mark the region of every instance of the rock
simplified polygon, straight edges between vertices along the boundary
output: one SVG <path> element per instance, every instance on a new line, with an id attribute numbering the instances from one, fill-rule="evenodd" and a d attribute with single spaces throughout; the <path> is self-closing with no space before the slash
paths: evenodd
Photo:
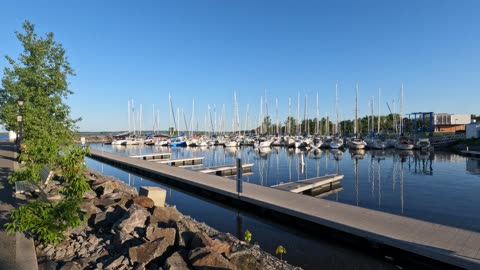
<path id="1" fill-rule="evenodd" d="M 206 247 L 199 247 L 201 248 L 196 248 L 190 251 L 188 258 L 193 267 L 198 270 L 217 269 L 226 269 L 237 270 L 236 266 L 231 263 L 224 257 L 220 254 L 211 250 L 210 248 Z"/>
<path id="2" fill-rule="evenodd" d="M 66 249 L 64 249 L 58 248 L 55 254 L 54 258 L 57 260 L 64 258 L 66 253 Z"/>
<path id="3" fill-rule="evenodd" d="M 99 237 L 98 239 L 94 234 L 89 234 L 87 240 L 85 240 L 93 246 L 93 247 L 97 246 L 100 241 Z"/>
<path id="4" fill-rule="evenodd" d="M 125 258 L 125 256 L 119 256 L 119 257 L 115 259 L 107 265 L 106 265 L 104 269 L 108 270 L 112 270 L 116 269 L 121 265 Z"/>
<path id="5" fill-rule="evenodd" d="M 77 262 L 75 261 L 71 261 L 66 263 L 59 269 L 62 270 L 81 270 L 84 268 Z"/>
<path id="6" fill-rule="evenodd" d="M 143 263 L 139 263 L 135 265 L 134 270 L 145 270 L 146 268 L 145 269 L 146 265 Z"/>
<path id="7" fill-rule="evenodd" d="M 55 250 L 54 246 L 52 245 L 48 245 L 43 251 L 43 254 L 44 252 L 45 256 L 50 257 L 54 254 Z"/>
<path id="8" fill-rule="evenodd" d="M 152 199 L 145 196 L 138 196 L 133 198 L 133 203 L 137 205 L 141 206 L 148 209 L 154 207 L 154 202 Z"/>
<path id="9" fill-rule="evenodd" d="M 86 199 L 93 199 L 97 197 L 97 193 L 95 191 L 91 190 L 88 190 L 84 193 L 83 198 Z"/>
<path id="10" fill-rule="evenodd" d="M 177 229 L 179 235 L 178 244 L 179 248 L 191 249 L 191 242 L 195 233 L 199 231 L 198 227 L 197 227 L 191 222 L 186 222 L 185 220 L 181 219 L 176 223 Z"/>
<path id="11" fill-rule="evenodd" d="M 186 270 L 191 269 L 188 265 L 187 261 L 188 251 L 184 249 L 182 249 L 174 253 L 169 257 L 167 259 L 165 263 L 162 268 L 164 269 L 162 270 Z"/>
<path id="12" fill-rule="evenodd" d="M 81 211 L 86 214 L 86 219 L 89 220 L 92 215 L 96 214 L 101 212 L 101 209 L 100 209 L 96 206 L 92 200 L 84 200 L 80 205 L 80 211 Z"/>
<path id="13" fill-rule="evenodd" d="M 211 241 L 212 241 L 209 236 L 205 233 L 200 231 L 193 235 L 193 237 L 191 243 L 191 247 L 190 247 L 192 250 L 196 248 L 207 247 L 211 245 Z"/>
<path id="14" fill-rule="evenodd" d="M 112 181 L 105 181 L 93 187 L 94 191 L 100 196 L 111 193 L 113 193 L 114 190 L 119 187 L 119 181 L 114 181 L 114 180 Z"/>
<path id="15" fill-rule="evenodd" d="M 106 231 L 110 229 L 114 223 L 115 223 L 119 220 L 126 215 L 127 212 L 123 207 L 119 206 L 114 207 L 116 208 L 110 207 L 106 209 L 106 210 L 95 215 L 95 218 L 93 222 L 93 226 L 97 228 L 103 228 L 103 231 Z"/>
<path id="16" fill-rule="evenodd" d="M 162 261 L 164 261 L 172 250 L 174 246 L 175 240 L 175 230 L 170 230 L 166 229 L 165 232 L 165 237 L 158 239 L 154 241 L 145 243 L 139 246 L 136 246 L 129 249 L 129 257 L 133 263 L 143 263 L 146 265 L 154 259 L 158 258 Z"/>
<path id="17" fill-rule="evenodd" d="M 115 229 L 124 233 L 128 234 L 132 232 L 135 228 L 143 228 L 145 227 L 145 223 L 150 214 L 145 208 L 134 205 L 132 205 L 124 216 L 123 219 L 119 220 L 113 227 Z"/>
<path id="18" fill-rule="evenodd" d="M 163 238 L 167 236 L 174 235 L 175 237 L 176 233 L 176 229 L 172 228 L 161 228 L 155 227 L 152 225 L 151 225 L 147 227 L 146 232 L 146 237 L 149 241 L 153 241 L 159 239 L 159 238 Z"/>
<path id="19" fill-rule="evenodd" d="M 149 220 L 150 225 L 151 224 L 158 224 L 161 226 L 170 226 L 171 223 L 177 222 L 180 218 L 180 214 L 176 208 L 174 207 L 154 207 L 153 212 Z"/>
<path id="20" fill-rule="evenodd" d="M 129 194 L 124 193 L 120 192 L 114 192 L 116 193 L 111 193 L 103 195 L 98 198 L 95 198 L 94 201 L 96 206 L 104 208 L 113 207 L 118 205 L 121 206 L 126 209 L 128 208 L 126 205 L 129 200 L 133 197 Z"/>
<path id="21" fill-rule="evenodd" d="M 38 267 L 39 269 L 48 270 L 56 270 L 58 267 L 58 263 L 56 261 L 52 260 L 47 260 L 40 263 L 39 263 Z"/>
<path id="22" fill-rule="evenodd" d="M 225 255 L 228 259 L 231 253 L 232 247 L 230 243 L 225 242 L 218 239 L 214 239 L 210 241 L 210 245 L 209 247 L 216 252 Z"/>
<path id="23" fill-rule="evenodd" d="M 256 269 L 261 270 L 262 268 L 261 264 L 260 263 L 255 256 L 250 253 L 246 251 L 242 251 L 244 252 L 239 252 L 231 254 L 230 262 L 236 266 L 239 270 L 252 270 Z"/>

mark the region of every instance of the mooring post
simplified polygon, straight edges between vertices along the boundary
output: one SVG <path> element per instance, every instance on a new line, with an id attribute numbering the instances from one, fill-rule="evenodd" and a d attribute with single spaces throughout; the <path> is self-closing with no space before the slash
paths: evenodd
<path id="1" fill-rule="evenodd" d="M 237 158 L 236 161 L 236 167 L 237 191 L 238 198 L 240 198 L 240 193 L 244 192 L 243 191 L 243 189 L 242 174 L 243 170 L 241 158 Z"/>

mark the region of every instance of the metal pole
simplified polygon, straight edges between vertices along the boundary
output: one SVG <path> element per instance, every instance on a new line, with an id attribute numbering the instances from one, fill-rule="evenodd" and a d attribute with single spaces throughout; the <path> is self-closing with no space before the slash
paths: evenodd
<path id="1" fill-rule="evenodd" d="M 243 191 L 242 173 L 243 173 L 242 161 L 241 158 L 237 158 L 236 161 L 236 167 L 237 191 L 238 198 L 240 198 L 240 193 L 244 192 Z"/>

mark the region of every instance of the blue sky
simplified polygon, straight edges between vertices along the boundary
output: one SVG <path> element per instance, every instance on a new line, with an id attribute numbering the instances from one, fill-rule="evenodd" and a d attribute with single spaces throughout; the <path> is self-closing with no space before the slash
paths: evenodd
<path id="1" fill-rule="evenodd" d="M 316 109 L 316 94 L 319 93 L 319 115 L 333 117 L 335 112 L 335 81 L 339 81 L 339 120 L 353 118 L 355 82 L 359 82 L 359 115 L 369 114 L 369 101 L 374 95 L 377 109 L 378 92 L 381 87 L 381 114 L 389 113 L 386 103 L 396 99 L 397 112 L 399 107 L 400 84 L 404 84 L 404 112 L 438 112 L 479 114 L 480 86 L 480 2 L 472 0 L 448 1 L 224 1 L 21 1 L 2 1 L 0 21 L 0 67 L 2 71 L 7 64 L 3 55 L 17 57 L 22 49 L 14 34 L 26 19 L 34 23 L 38 34 L 53 32 L 57 41 L 63 44 L 69 60 L 77 75 L 69 79 L 74 94 L 66 102 L 72 107 L 72 116 L 84 118 L 78 125 L 82 131 L 115 131 L 128 129 L 128 101 L 133 99 L 137 113 L 142 105 L 142 128 L 153 129 L 153 105 L 160 116 L 160 127 L 165 130 L 169 124 L 169 92 L 175 109 L 182 108 L 189 122 L 192 109 L 192 100 L 195 100 L 195 126 L 203 128 L 209 105 L 216 107 L 218 124 L 221 117 L 222 106 L 225 105 L 225 129 L 231 129 L 234 110 L 233 92 L 236 91 L 242 128 L 245 124 L 247 103 L 250 108 L 249 116 L 250 128 L 258 120 L 261 96 L 267 95 L 269 115 L 276 121 L 275 99 L 278 99 L 279 118 L 283 121 L 288 114 L 288 101 L 292 99 L 292 115 L 297 116 L 297 94 L 301 94 L 300 113 L 303 119 L 304 100 L 307 95 L 309 116 L 314 118 Z"/>

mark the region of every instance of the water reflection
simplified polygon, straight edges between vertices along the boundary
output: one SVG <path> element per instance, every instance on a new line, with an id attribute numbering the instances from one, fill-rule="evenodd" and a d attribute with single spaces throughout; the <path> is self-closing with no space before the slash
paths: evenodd
<path id="1" fill-rule="evenodd" d="M 480 172 L 480 159 L 465 158 L 448 152 L 427 152 L 407 150 L 399 151 L 394 149 L 357 151 L 351 150 L 321 150 L 309 151 L 276 147 L 265 150 L 257 150 L 252 147 L 232 148 L 217 147 L 199 148 L 179 148 L 135 146 L 131 147 L 122 147 L 103 146 L 104 151 L 114 152 L 125 155 L 145 154 L 153 152 L 172 152 L 172 158 L 191 157 L 204 157 L 204 166 L 234 165 L 236 156 L 242 158 L 243 163 L 254 163 L 252 174 L 244 176 L 244 181 L 265 186 L 269 186 L 331 174 L 341 174 L 345 176 L 340 185 L 334 192 L 319 197 L 340 202 L 449 225 L 480 231 L 480 195 L 480 182 L 478 176 Z M 100 144 L 91 147 L 102 148 Z"/>

